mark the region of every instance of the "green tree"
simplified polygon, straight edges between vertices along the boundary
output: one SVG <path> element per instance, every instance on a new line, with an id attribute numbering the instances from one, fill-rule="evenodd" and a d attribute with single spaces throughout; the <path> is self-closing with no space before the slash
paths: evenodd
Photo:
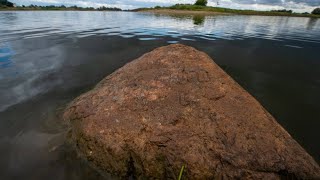
<path id="1" fill-rule="evenodd" d="M 320 15 L 320 8 L 317 8 L 313 10 L 312 13 L 312 14 L 319 15 Z"/>
<path id="2" fill-rule="evenodd" d="M 6 0 L 0 0 L 0 7 L 2 5 L 3 6 L 12 7 L 15 5 L 11 2 Z"/>
<path id="3" fill-rule="evenodd" d="M 205 6 L 207 5 L 208 1 L 206 0 L 197 0 L 194 5 Z"/>

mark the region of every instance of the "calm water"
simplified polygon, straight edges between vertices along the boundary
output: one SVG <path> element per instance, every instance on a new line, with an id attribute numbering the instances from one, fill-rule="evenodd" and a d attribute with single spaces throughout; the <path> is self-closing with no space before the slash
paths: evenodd
<path id="1" fill-rule="evenodd" d="M 240 84 L 260 101 L 304 148 L 319 162 L 320 158 L 320 47 L 320 20 L 309 18 L 242 16 L 174 16 L 124 12 L 0 12 L 0 179 L 104 179 L 79 159 L 63 145 L 67 128 L 61 119 L 61 113 L 66 104 L 75 97 L 91 88 L 104 77 L 128 62 L 157 47 L 173 43 L 181 43 L 193 46 L 207 53 Z"/>

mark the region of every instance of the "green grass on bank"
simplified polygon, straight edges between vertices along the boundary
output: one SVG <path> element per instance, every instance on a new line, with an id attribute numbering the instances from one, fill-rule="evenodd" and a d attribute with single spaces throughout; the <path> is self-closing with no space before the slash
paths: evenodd
<path id="1" fill-rule="evenodd" d="M 288 12 L 284 12 L 278 11 L 280 12 L 272 11 L 265 11 L 245 10 L 241 10 L 218 7 L 204 6 L 203 6 L 187 4 L 178 4 L 168 7 L 163 7 L 157 6 L 153 8 L 143 8 L 133 10 L 136 11 L 157 10 L 178 10 L 197 11 L 215 12 L 220 13 L 227 13 L 245 15 L 254 15 L 273 16 L 285 16 L 304 17 L 311 17 L 320 18 L 320 15 L 309 14 L 305 13 L 294 13 L 287 11 Z"/>

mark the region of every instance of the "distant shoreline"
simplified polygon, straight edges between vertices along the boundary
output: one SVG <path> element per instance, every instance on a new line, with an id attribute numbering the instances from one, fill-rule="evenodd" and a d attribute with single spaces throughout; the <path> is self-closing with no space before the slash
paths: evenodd
<path id="1" fill-rule="evenodd" d="M 75 7 L 77 8 L 71 7 L 62 8 L 60 7 L 31 7 L 33 8 L 27 7 L 9 7 L 1 8 L 0 6 L 0 11 L 114 11 L 118 12 L 119 11 L 125 11 L 117 8 L 95 9 L 96 8 L 89 8 Z"/>
<path id="2" fill-rule="evenodd" d="M 0 12 L 11 11 L 100 11 L 98 10 L 83 10 L 75 9 L 71 10 L 69 9 L 53 10 L 37 9 L 11 9 L 5 8 L 7 9 L 0 9 Z"/>
<path id="3" fill-rule="evenodd" d="M 158 14 L 177 15 L 245 15 L 268 16 L 274 16 L 297 17 L 303 17 L 316 18 L 320 18 L 320 15 L 309 14 L 297 13 L 277 12 L 269 11 L 265 11 L 243 10 L 231 9 L 225 8 L 204 6 L 186 5 L 173 5 L 175 6 L 166 7 L 142 8 L 130 10 L 112 9 L 113 8 L 106 9 L 82 8 L 81 7 L 75 8 L 71 7 L 65 8 L 55 7 L 51 8 L 41 7 L 36 7 L 32 8 L 28 7 L 12 7 L 0 8 L 0 12 L 3 11 L 108 11 L 137 12 L 145 12 Z"/>
<path id="4" fill-rule="evenodd" d="M 202 11 L 182 10 L 164 9 L 146 9 L 142 10 L 134 11 L 136 12 L 144 12 L 160 14 L 177 15 L 232 15 L 232 13 L 215 12 L 209 11 Z"/>
<path id="5" fill-rule="evenodd" d="M 147 12 L 160 14 L 164 14 L 189 15 L 247 15 L 268 16 L 277 16 L 296 17 L 305 17 L 316 18 L 320 18 L 320 15 L 309 14 L 297 13 L 279 12 L 269 11 L 265 11 L 245 10 L 241 10 L 225 8 L 215 7 L 204 6 L 186 5 L 180 4 L 182 5 L 176 5 L 168 7 L 143 8 L 136 9 L 131 11 L 140 12 Z"/>

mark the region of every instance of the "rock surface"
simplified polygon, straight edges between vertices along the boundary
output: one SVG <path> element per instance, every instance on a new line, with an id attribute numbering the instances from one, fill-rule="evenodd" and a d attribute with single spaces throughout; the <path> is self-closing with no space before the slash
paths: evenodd
<path id="1" fill-rule="evenodd" d="M 183 45 L 172 45 L 158 48 L 129 63 L 104 79 L 92 90 L 82 95 L 73 101 L 65 111 L 64 118 L 70 122 L 72 126 L 70 137 L 78 152 L 99 170 L 113 174 L 121 178 L 126 178 L 130 176 L 136 178 L 176 179 L 182 166 L 187 165 L 183 177 L 189 179 L 239 178 L 260 179 L 278 179 L 282 177 L 310 179 L 320 179 L 320 170 L 318 164 L 305 151 L 276 121 L 259 103 L 222 70 L 204 53 Z"/>

